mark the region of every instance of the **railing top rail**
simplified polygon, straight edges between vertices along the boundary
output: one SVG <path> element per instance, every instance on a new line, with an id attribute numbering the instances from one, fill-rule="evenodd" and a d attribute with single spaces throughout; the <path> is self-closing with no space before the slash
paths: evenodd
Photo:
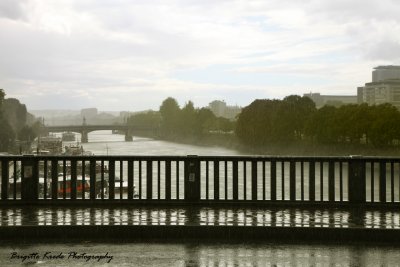
<path id="1" fill-rule="evenodd" d="M 365 161 L 372 161 L 376 162 L 383 161 L 400 161 L 400 157 L 388 157 L 358 156 L 272 156 L 250 155 L 230 156 L 220 155 L 216 156 L 210 155 L 179 155 L 175 156 L 171 155 L 159 155 L 155 156 L 151 155 L 112 155 L 68 156 L 60 155 L 56 156 L 40 155 L 0 155 L 0 159 L 13 160 L 23 160 L 27 159 L 48 160 L 92 160 L 90 159 L 99 160 L 184 160 L 190 157 L 195 157 L 200 160 L 206 161 L 211 161 L 215 160 L 220 161 L 272 161 L 314 161 L 348 161 L 354 159 L 359 159 Z"/>

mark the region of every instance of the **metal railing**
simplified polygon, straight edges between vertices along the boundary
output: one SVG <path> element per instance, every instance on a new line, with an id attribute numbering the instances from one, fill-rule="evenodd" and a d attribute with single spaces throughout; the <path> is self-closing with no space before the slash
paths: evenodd
<path id="1" fill-rule="evenodd" d="M 275 202 L 356 204 L 365 203 L 396 203 L 400 201 L 400 158 L 352 157 L 264 157 L 242 156 L 0 156 L 0 202 L 17 202 L 22 200 L 47 202 L 58 201 L 116 201 L 195 202 L 246 202 L 269 203 Z"/>

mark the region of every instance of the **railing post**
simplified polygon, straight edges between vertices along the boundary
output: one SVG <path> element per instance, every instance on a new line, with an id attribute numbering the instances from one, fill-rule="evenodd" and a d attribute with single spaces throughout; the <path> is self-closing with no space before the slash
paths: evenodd
<path id="1" fill-rule="evenodd" d="M 252 201 L 256 201 L 257 199 L 257 190 L 258 192 L 257 183 L 257 162 L 256 160 L 252 160 L 251 165 L 252 163 L 252 175 L 251 173 L 252 181 Z"/>
<path id="2" fill-rule="evenodd" d="M 128 160 L 128 199 L 133 199 L 134 195 L 134 188 L 133 173 L 134 175 L 133 169 L 134 165 L 132 160 Z"/>
<path id="3" fill-rule="evenodd" d="M 166 160 L 165 163 L 165 196 L 166 200 L 171 200 L 171 162 L 170 160 Z"/>
<path id="4" fill-rule="evenodd" d="M 8 159 L 3 159 L 1 163 L 2 176 L 1 177 L 1 199 L 4 200 L 8 199 L 8 193 L 9 167 L 9 163 Z M 16 166 L 13 167 L 16 168 Z"/>
<path id="5" fill-rule="evenodd" d="M 332 160 L 329 161 L 328 179 L 328 188 L 329 192 L 328 196 L 329 202 L 334 202 L 335 200 L 335 169 L 334 171 L 335 162 Z"/>
<path id="6" fill-rule="evenodd" d="M 214 198 L 215 200 L 219 200 L 220 199 L 219 190 L 220 190 L 219 183 L 219 162 L 218 160 L 214 160 Z"/>
<path id="7" fill-rule="evenodd" d="M 199 201 L 200 199 L 200 162 L 197 156 L 198 155 L 188 155 L 186 160 L 185 161 L 184 172 L 185 170 L 185 200 L 188 201 Z"/>
<path id="8" fill-rule="evenodd" d="M 386 162 L 382 160 L 381 160 L 379 164 L 379 171 L 380 175 L 379 180 L 379 201 L 383 203 L 387 202 L 386 201 Z"/>
<path id="9" fill-rule="evenodd" d="M 93 158 L 91 161 L 90 159 L 90 170 L 89 168 L 90 176 L 90 198 L 91 200 L 95 200 L 96 198 L 96 162 Z"/>
<path id="10" fill-rule="evenodd" d="M 115 161 L 113 160 L 109 160 L 109 199 L 115 199 Z M 121 191 L 120 194 L 122 193 Z"/>
<path id="11" fill-rule="evenodd" d="M 58 161 L 54 159 L 52 159 L 51 162 L 51 186 L 52 196 L 52 200 L 57 200 L 58 196 Z"/>
<path id="12" fill-rule="evenodd" d="M 233 200 L 238 200 L 238 186 L 239 188 L 238 181 L 238 162 L 237 160 L 233 160 L 232 163 L 232 184 L 233 196 Z"/>
<path id="13" fill-rule="evenodd" d="M 361 156 L 350 156 L 349 162 L 348 185 L 348 190 L 349 202 L 357 204 L 358 203 L 365 203 L 366 199 L 366 191 L 365 168 L 365 162 Z"/>
<path id="14" fill-rule="evenodd" d="M 271 180 L 271 189 L 270 187 L 271 195 L 271 199 L 272 201 L 276 201 L 277 190 L 276 177 L 276 160 L 271 160 L 270 172 Z"/>
<path id="15" fill-rule="evenodd" d="M 147 190 L 146 197 L 149 201 L 150 200 L 153 198 L 152 190 L 153 184 L 153 173 L 152 160 L 147 160 L 146 165 L 147 169 L 146 172 L 146 176 Z"/>
<path id="16" fill-rule="evenodd" d="M 22 170 L 21 185 L 22 183 L 21 198 L 24 200 L 37 200 L 38 198 L 38 185 L 39 181 L 38 174 L 38 161 L 33 157 L 28 157 L 22 161 Z"/>
<path id="17" fill-rule="evenodd" d="M 309 201 L 315 202 L 315 160 L 313 159 L 312 158 L 309 162 Z"/>
<path id="18" fill-rule="evenodd" d="M 70 196 L 72 200 L 76 200 L 77 196 L 77 161 L 78 160 L 75 159 L 71 160 L 71 182 L 70 186 L 71 190 L 71 194 Z"/>
<path id="19" fill-rule="evenodd" d="M 296 199 L 296 162 L 293 160 L 291 160 L 290 163 L 290 201 L 295 201 Z"/>

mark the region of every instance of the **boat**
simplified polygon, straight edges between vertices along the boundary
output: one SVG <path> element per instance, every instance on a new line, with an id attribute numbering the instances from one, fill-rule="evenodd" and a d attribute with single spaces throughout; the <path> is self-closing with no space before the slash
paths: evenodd
<path id="1" fill-rule="evenodd" d="M 45 155 L 46 154 L 55 155 L 60 155 L 62 152 L 62 142 L 61 138 L 51 135 L 49 136 L 41 137 L 37 139 L 37 144 L 36 149 L 32 150 L 37 153 L 35 154 L 40 154 L 41 151 L 46 151 Z"/>
<path id="2" fill-rule="evenodd" d="M 75 133 L 69 132 L 64 132 L 62 135 L 62 141 L 74 141 L 76 140 Z"/>

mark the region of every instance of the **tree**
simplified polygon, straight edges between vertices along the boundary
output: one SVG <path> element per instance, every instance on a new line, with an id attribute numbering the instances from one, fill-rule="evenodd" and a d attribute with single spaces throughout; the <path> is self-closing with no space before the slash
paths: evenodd
<path id="1" fill-rule="evenodd" d="M 11 126 L 8 121 L 4 115 L 3 109 L 3 105 L 5 96 L 4 90 L 0 88 L 0 140 L 0 151 L 8 151 L 15 138 L 15 134 Z"/>
<path id="2" fill-rule="evenodd" d="M 399 138 L 400 128 L 400 114 L 398 110 L 393 106 L 389 104 L 380 104 L 382 105 L 373 106 L 371 107 L 373 116 L 371 123 L 371 127 L 369 136 L 372 144 L 377 147 L 383 147 L 387 146 L 392 145 L 394 140 Z"/>
<path id="3" fill-rule="evenodd" d="M 306 133 L 311 139 L 320 143 L 334 144 L 338 142 L 338 123 L 336 117 L 337 108 L 332 106 L 324 106 L 312 115 L 306 125 Z"/>
<path id="4" fill-rule="evenodd" d="M 174 98 L 169 97 L 163 101 L 160 107 L 161 121 L 161 128 L 165 135 L 174 135 L 179 129 L 178 130 L 179 124 L 180 108 L 177 102 Z"/>

